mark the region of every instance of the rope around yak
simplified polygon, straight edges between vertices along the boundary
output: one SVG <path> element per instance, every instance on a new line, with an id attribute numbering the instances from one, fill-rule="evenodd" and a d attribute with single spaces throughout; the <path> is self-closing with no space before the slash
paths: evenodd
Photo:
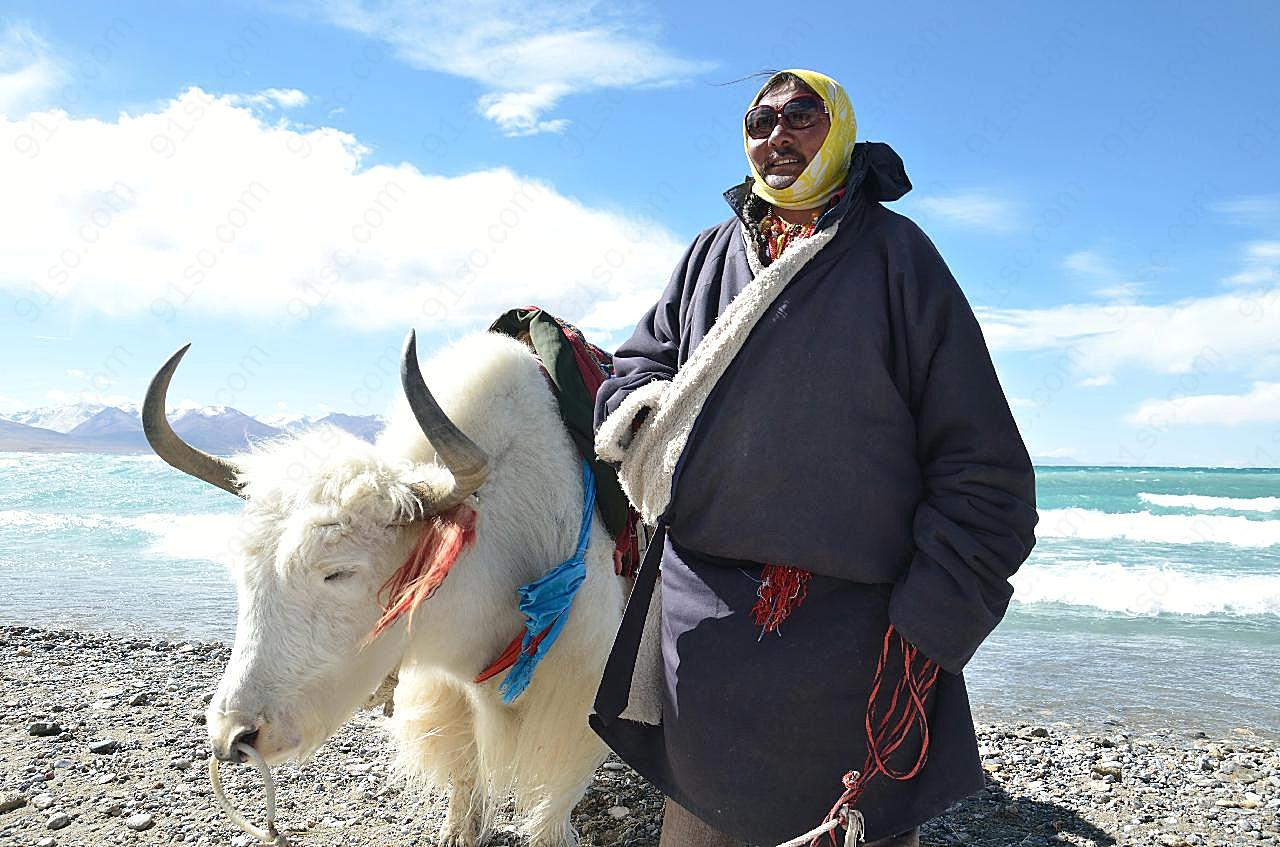
<path id="1" fill-rule="evenodd" d="M 289 847 L 289 842 L 284 835 L 277 830 L 275 824 L 275 796 L 274 785 L 269 766 L 254 748 L 242 742 L 238 742 L 233 749 L 247 760 L 253 762 L 263 776 L 266 813 L 266 828 L 261 828 L 252 824 L 232 806 L 226 797 L 221 784 L 219 759 L 212 757 L 209 761 L 209 775 L 217 801 L 234 824 L 260 842 L 273 847 Z"/>

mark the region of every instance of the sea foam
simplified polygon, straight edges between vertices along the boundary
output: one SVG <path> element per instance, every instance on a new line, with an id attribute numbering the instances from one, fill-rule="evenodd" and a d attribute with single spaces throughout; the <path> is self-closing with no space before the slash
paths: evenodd
<path id="1" fill-rule="evenodd" d="M 145 553 L 153 557 L 171 559 L 204 560 L 227 564 L 232 560 L 235 535 L 239 517 L 236 513 L 190 514 L 152 513 L 132 516 L 97 514 L 64 514 L 13 509 L 0 511 L 0 527 L 32 532 L 62 532 L 78 530 L 139 532 L 151 537 L 146 543 Z"/>
<path id="2" fill-rule="evenodd" d="M 1235 616 L 1280 615 L 1280 574 L 1242 575 L 1187 572 L 1161 566 L 1126 566 L 1114 563 L 1088 563 L 1027 564 L 1011 579 L 1015 589 L 1013 603 L 1023 605 L 1055 603 L 1134 615 L 1178 614 L 1183 615 L 1206 615 L 1215 614 Z"/>
<path id="3" fill-rule="evenodd" d="M 1265 497 L 1243 498 L 1188 494 L 1164 494 L 1145 492 L 1139 492 L 1137 496 L 1141 500 L 1152 505 L 1169 508 L 1185 508 L 1203 511 L 1224 510 L 1257 512 L 1264 513 L 1280 511 L 1280 497 Z"/>
<path id="4" fill-rule="evenodd" d="M 1280 520 L 1256 520 L 1241 516 L 1195 514 L 1191 515 L 1158 515 L 1148 511 L 1113 513 L 1075 507 L 1041 510 L 1036 535 L 1041 538 L 1109 539 L 1116 538 L 1171 544 L 1193 544 L 1214 543 L 1251 548 L 1263 548 L 1280 545 Z"/>
<path id="5" fill-rule="evenodd" d="M 152 514 L 128 519 L 132 526 L 154 536 L 147 550 L 149 554 L 160 558 L 206 560 L 228 565 L 234 561 L 235 553 L 236 530 L 239 525 L 239 514 L 166 515 Z"/>

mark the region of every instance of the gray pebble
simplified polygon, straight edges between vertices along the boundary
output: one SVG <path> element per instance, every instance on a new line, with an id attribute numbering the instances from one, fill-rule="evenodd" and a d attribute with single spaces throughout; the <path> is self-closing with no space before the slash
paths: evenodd
<path id="1" fill-rule="evenodd" d="M 63 728 L 56 722 L 36 721 L 28 724 L 27 731 L 29 735 L 40 737 L 55 736 L 63 733 Z"/>
<path id="2" fill-rule="evenodd" d="M 53 830 L 58 830 L 67 826 L 71 823 L 71 819 L 66 813 L 58 812 L 47 819 L 46 828 Z"/>
<path id="3" fill-rule="evenodd" d="M 151 814 L 147 813 L 138 813 L 126 818 L 124 822 L 127 827 L 136 831 L 143 831 L 151 828 L 154 824 L 154 820 Z"/>
<path id="4" fill-rule="evenodd" d="M 109 755 L 115 753 L 119 748 L 120 742 L 114 739 L 104 739 L 89 744 L 89 751 L 96 754 L 105 755 Z"/>

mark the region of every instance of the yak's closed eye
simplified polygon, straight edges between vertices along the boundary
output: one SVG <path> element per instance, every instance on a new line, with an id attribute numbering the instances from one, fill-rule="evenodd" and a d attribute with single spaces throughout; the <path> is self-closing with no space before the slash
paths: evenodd
<path id="1" fill-rule="evenodd" d="M 328 583 L 339 582 L 350 578 L 355 575 L 355 571 L 350 569 L 346 569 L 344 570 L 339 570 L 329 573 L 324 577 L 324 581 Z"/>

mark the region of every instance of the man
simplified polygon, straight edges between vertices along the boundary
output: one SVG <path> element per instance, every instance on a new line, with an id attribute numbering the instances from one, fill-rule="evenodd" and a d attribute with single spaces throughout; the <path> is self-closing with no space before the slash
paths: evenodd
<path id="1" fill-rule="evenodd" d="M 931 242 L 911 221 L 882 207 L 911 189 L 899 157 L 884 143 L 857 143 L 855 117 L 843 88 L 823 74 L 795 69 L 772 76 L 749 105 L 742 130 L 753 177 L 725 193 L 734 215 L 694 239 L 661 298 L 615 355 L 615 375 L 597 394 L 597 453 L 618 465 L 627 496 L 658 532 L 642 568 L 601 685 L 591 724 L 620 755 L 668 796 L 662 845 L 777 845 L 823 824 L 864 825 L 869 844 L 918 845 L 918 826 L 984 785 L 962 669 L 1007 609 L 1011 576 L 1031 551 L 1035 521 L 1033 470 L 969 305 Z"/>

